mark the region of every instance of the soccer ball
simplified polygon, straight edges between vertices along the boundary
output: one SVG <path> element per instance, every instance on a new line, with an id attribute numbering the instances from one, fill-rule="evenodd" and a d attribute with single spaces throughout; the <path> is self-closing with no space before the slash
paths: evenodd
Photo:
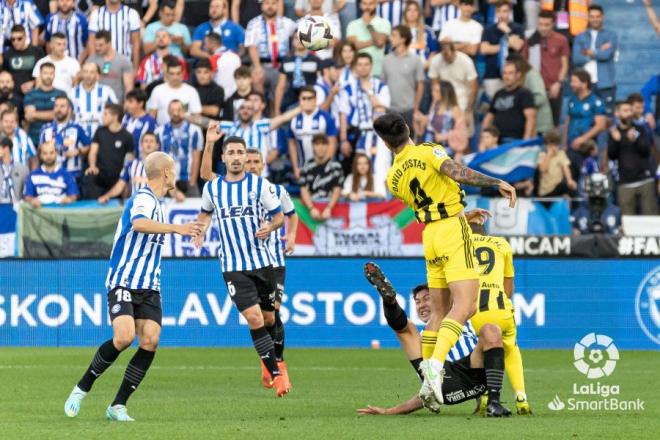
<path id="1" fill-rule="evenodd" d="M 314 51 L 321 50 L 327 48 L 333 38 L 329 22 L 324 17 L 318 16 L 306 16 L 299 21 L 298 28 L 298 36 L 301 43 L 307 49 Z"/>

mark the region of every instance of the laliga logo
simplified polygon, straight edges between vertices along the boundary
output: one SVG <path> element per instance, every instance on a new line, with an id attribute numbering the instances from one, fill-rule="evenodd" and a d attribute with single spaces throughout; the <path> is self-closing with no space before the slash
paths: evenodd
<path id="1" fill-rule="evenodd" d="M 616 363 L 619 358 L 619 354 L 618 350 L 609 336 L 591 333 L 583 337 L 574 347 L 574 364 L 578 371 L 585 375 L 590 379 L 597 379 L 606 376 L 610 376 L 616 367 Z M 607 353 L 607 358 L 606 360 L 603 352 Z"/>
<path id="2" fill-rule="evenodd" d="M 660 345 L 660 265 L 650 272 L 646 276 L 641 283 L 637 291 L 635 303 L 635 311 L 637 320 L 644 333 L 654 342 Z"/>

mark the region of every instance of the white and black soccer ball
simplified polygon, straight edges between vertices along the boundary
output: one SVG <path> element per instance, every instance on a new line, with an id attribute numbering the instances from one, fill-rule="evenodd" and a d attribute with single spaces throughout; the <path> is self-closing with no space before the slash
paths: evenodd
<path id="1" fill-rule="evenodd" d="M 298 24 L 298 36 L 301 43 L 304 47 L 310 50 L 315 51 L 324 49 L 328 47 L 333 38 L 330 24 L 324 17 L 318 16 L 310 16 L 308 15 L 301 19 Z"/>

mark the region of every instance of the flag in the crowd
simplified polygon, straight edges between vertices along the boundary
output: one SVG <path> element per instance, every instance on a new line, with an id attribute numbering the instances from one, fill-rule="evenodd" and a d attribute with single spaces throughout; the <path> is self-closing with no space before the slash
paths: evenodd
<path id="1" fill-rule="evenodd" d="M 539 137 L 533 139 L 516 141 L 502 145 L 494 149 L 479 153 L 475 153 L 464 156 L 463 161 L 465 165 L 476 171 L 510 182 L 516 182 L 528 179 L 533 178 L 537 167 L 538 156 L 542 149 L 543 143 L 543 139 Z"/>

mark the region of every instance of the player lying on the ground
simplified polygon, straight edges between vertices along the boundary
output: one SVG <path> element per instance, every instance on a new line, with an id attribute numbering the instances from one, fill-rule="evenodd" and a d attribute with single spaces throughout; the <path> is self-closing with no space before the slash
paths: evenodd
<path id="1" fill-rule="evenodd" d="M 281 204 L 284 214 L 288 219 L 287 224 L 278 230 L 273 231 L 267 241 L 268 247 L 272 258 L 274 275 L 277 288 L 274 305 L 275 309 L 275 318 L 274 325 L 266 327 L 274 342 L 276 360 L 281 371 L 291 387 L 287 366 L 284 360 L 285 334 L 284 324 L 281 320 L 280 313 L 281 301 L 285 287 L 285 255 L 290 255 L 294 252 L 298 221 L 298 217 L 290 196 L 282 185 L 273 185 Z M 212 161 L 214 145 L 224 134 L 217 131 L 218 123 L 212 121 L 207 132 L 207 140 L 201 164 L 200 176 L 205 180 L 210 181 L 217 177 L 212 170 Z M 265 166 L 262 154 L 257 149 L 247 148 L 246 172 L 260 177 Z M 265 364 L 261 361 L 261 382 L 265 388 L 272 388 L 272 378 Z"/>
<path id="2" fill-rule="evenodd" d="M 195 236 L 201 234 L 201 225 L 197 223 L 181 225 L 166 224 L 159 199 L 175 188 L 176 175 L 174 162 L 170 156 L 161 152 L 153 152 L 143 160 L 148 184 L 136 192 L 126 203 L 115 236 L 106 283 L 108 291 L 108 307 L 113 329 L 113 338 L 103 343 L 98 349 L 90 365 L 68 398 L 64 406 L 65 414 L 69 417 L 75 417 L 79 412 L 81 403 L 96 381 L 112 364 L 123 350 L 129 347 L 137 334 L 140 347 L 127 366 L 124 378 L 113 402 L 106 410 L 107 419 L 119 421 L 133 421 L 126 410 L 126 402 L 144 378 L 154 358 L 159 341 L 162 317 L 160 282 L 161 247 L 164 240 L 164 234 L 175 233 L 187 236 Z"/>
<path id="3" fill-rule="evenodd" d="M 478 343 L 472 352 L 457 360 L 453 357 L 457 347 L 452 347 L 445 365 L 447 373 L 442 388 L 444 404 L 457 404 L 468 400 L 477 398 L 488 391 L 489 395 L 486 413 L 490 417 L 506 417 L 512 413 L 500 404 L 499 399 L 504 371 L 504 357 L 500 329 L 493 325 L 485 325 L 480 328 Z M 366 263 L 365 268 L 365 275 L 369 282 L 375 286 L 382 298 L 386 320 L 395 333 L 401 344 L 403 349 L 422 381 L 423 375 L 419 368 L 421 361 L 421 340 L 418 330 L 408 318 L 396 300 L 396 292 L 379 267 L 374 263 Z M 439 412 L 440 405 L 429 406 L 416 394 L 409 401 L 392 408 L 369 407 L 357 410 L 362 414 L 406 414 L 426 406 L 433 412 Z M 430 317 L 431 301 L 428 287 L 422 284 L 412 291 L 418 316 L 424 321 Z"/>
<path id="4" fill-rule="evenodd" d="M 255 349 L 272 377 L 272 385 L 278 397 L 282 397 L 290 391 L 290 385 L 285 368 L 281 370 L 276 360 L 273 329 L 275 325 L 275 308 L 276 286 L 271 255 L 267 245 L 268 238 L 283 225 L 284 219 L 281 203 L 273 186 L 265 179 L 246 172 L 247 148 L 245 141 L 239 137 L 224 138 L 222 159 L 227 168 L 227 174 L 207 182 L 204 187 L 201 210 L 197 217 L 202 226 L 202 234 L 194 239 L 195 246 L 201 247 L 214 213 L 218 222 L 221 246 L 218 251 L 223 276 L 229 295 L 241 314 L 247 321 Z M 214 143 L 221 137 L 214 127 L 207 131 L 207 143 Z"/>
<path id="5" fill-rule="evenodd" d="M 473 243 L 475 255 L 478 265 L 480 289 L 477 301 L 477 310 L 471 319 L 473 325 L 477 333 L 484 324 L 495 324 L 501 329 L 505 356 L 505 369 L 515 395 L 517 413 L 521 415 L 531 414 L 525 390 L 522 356 L 516 340 L 517 332 L 514 316 L 514 310 L 511 298 L 513 294 L 514 278 L 514 270 L 511 247 L 504 238 L 491 236 L 484 234 L 483 222 L 470 222 L 473 233 Z M 485 403 L 482 398 L 480 408 L 481 412 L 485 411 Z"/>

